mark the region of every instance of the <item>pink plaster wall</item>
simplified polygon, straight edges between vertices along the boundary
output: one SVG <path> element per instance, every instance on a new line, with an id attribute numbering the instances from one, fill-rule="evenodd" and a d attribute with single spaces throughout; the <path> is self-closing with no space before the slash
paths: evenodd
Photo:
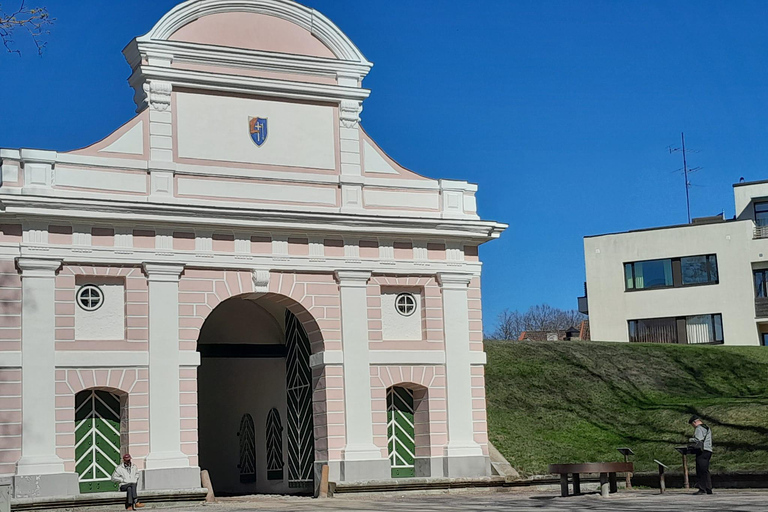
<path id="1" fill-rule="evenodd" d="M 21 303 L 22 293 L 20 276 L 13 260 L 0 260 L 0 351 L 21 351 Z"/>
<path id="2" fill-rule="evenodd" d="M 108 228 L 94 227 L 91 232 L 92 236 L 92 245 L 95 246 L 110 247 L 114 246 L 114 229 Z"/>
<path id="3" fill-rule="evenodd" d="M 49 244 L 72 245 L 72 235 L 73 231 L 71 226 L 63 226 L 51 225 L 48 227 L 49 235 Z"/>
<path id="4" fill-rule="evenodd" d="M 142 248 L 155 249 L 155 232 L 150 230 L 133 230 L 133 244 L 135 248 Z"/>
<path id="5" fill-rule="evenodd" d="M 251 252 L 255 254 L 272 254 L 272 242 L 271 237 L 267 236 L 251 236 Z"/>
<path id="6" fill-rule="evenodd" d="M 466 245 L 464 249 L 465 260 L 470 261 L 479 261 L 479 257 L 478 246 Z"/>
<path id="7" fill-rule="evenodd" d="M 364 259 L 378 259 L 379 255 L 379 245 L 377 240 L 361 240 L 359 243 L 359 247 L 360 257 Z"/>
<path id="8" fill-rule="evenodd" d="M 278 18 L 260 14 L 238 12 L 234 13 L 223 13 L 208 15 L 198 19 L 176 31 L 169 39 L 173 41 L 184 41 L 221 46 L 331 58 L 336 58 L 332 51 L 306 30 L 291 22 Z"/>
<path id="9" fill-rule="evenodd" d="M 339 239 L 324 239 L 324 255 L 328 257 L 344 257 L 344 244 L 343 240 Z"/>
<path id="10" fill-rule="evenodd" d="M 470 350 L 477 351 L 484 351 L 483 340 L 482 307 L 480 278 L 475 277 L 470 282 L 468 292 L 468 306 L 470 338 Z"/>
<path id="11" fill-rule="evenodd" d="M 394 249 L 394 255 L 395 259 L 409 260 L 413 260 L 413 247 L 411 242 L 397 241 L 393 243 Z"/>
<path id="12" fill-rule="evenodd" d="M 0 243 L 20 243 L 22 240 L 22 226 L 19 224 L 0 224 Z"/>
<path id="13" fill-rule="evenodd" d="M 21 369 L 0 368 L 0 475 L 10 475 L 15 473 L 15 465 L 21 455 L 21 445 L 22 423 L 21 410 Z"/>
<path id="14" fill-rule="evenodd" d="M 212 248 L 214 252 L 225 253 L 230 253 L 234 252 L 234 234 L 218 233 L 214 233 L 212 236 Z"/>
<path id="15" fill-rule="evenodd" d="M 195 249 L 195 232 L 173 232 L 173 250 L 187 250 L 191 251 Z"/>

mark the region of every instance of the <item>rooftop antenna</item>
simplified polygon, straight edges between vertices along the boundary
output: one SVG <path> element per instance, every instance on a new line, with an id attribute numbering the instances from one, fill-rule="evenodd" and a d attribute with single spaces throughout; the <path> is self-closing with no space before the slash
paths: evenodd
<path id="1" fill-rule="evenodd" d="M 683 167 L 682 169 L 685 181 L 686 204 L 688 225 L 691 223 L 690 202 L 690 197 L 689 192 L 691 185 L 688 175 L 701 169 L 702 167 L 688 168 L 687 163 L 685 142 L 684 133 L 681 131 L 681 148 L 674 148 L 670 146 L 668 149 L 670 153 L 681 152 L 683 161 Z"/>

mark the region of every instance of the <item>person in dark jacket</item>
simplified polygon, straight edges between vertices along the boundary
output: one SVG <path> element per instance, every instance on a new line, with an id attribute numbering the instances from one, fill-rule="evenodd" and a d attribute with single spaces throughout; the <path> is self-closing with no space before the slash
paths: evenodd
<path id="1" fill-rule="evenodd" d="M 709 468 L 713 450 L 712 445 L 712 433 L 710 428 L 702 422 L 700 418 L 694 415 L 689 419 L 689 424 L 694 427 L 694 436 L 689 439 L 691 446 L 696 447 L 696 468 L 697 482 L 696 486 L 699 490 L 694 494 L 713 494 L 712 487 L 711 476 Z"/>

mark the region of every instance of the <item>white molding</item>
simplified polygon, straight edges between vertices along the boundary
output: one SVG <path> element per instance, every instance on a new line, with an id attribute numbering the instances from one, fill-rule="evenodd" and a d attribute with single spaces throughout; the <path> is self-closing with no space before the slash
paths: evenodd
<path id="1" fill-rule="evenodd" d="M 445 352 L 442 350 L 376 350 L 374 349 L 369 352 L 370 365 L 441 365 L 445 364 Z"/>
<path id="2" fill-rule="evenodd" d="M 372 274 L 370 271 L 358 270 L 335 270 L 335 277 L 340 287 L 360 287 L 365 288 Z"/>
<path id="3" fill-rule="evenodd" d="M 466 289 L 474 276 L 466 273 L 461 273 L 441 272 L 437 274 L 437 281 L 443 289 Z"/>
<path id="4" fill-rule="evenodd" d="M 179 352 L 179 365 L 186 367 L 198 367 L 201 363 L 200 353 L 197 351 L 185 350 Z"/>
<path id="5" fill-rule="evenodd" d="M 254 292 L 259 293 L 268 293 L 269 289 L 270 273 L 268 269 L 252 269 L 252 281 L 253 279 Z"/>
<path id="6" fill-rule="evenodd" d="M 244 94 L 257 94 L 261 96 L 339 103 L 344 100 L 362 101 L 370 95 L 370 90 L 360 88 L 344 87 L 335 85 L 272 79 L 247 76 L 239 76 L 221 73 L 213 73 L 209 71 L 200 71 L 144 65 L 128 80 L 132 87 L 136 88 L 140 84 L 158 81 L 171 83 L 173 87 Z"/>
<path id="7" fill-rule="evenodd" d="M 469 356 L 469 361 L 470 365 L 483 365 L 487 364 L 487 356 L 485 352 L 479 351 L 470 351 Z"/>
<path id="8" fill-rule="evenodd" d="M 22 351 L 0 351 L 0 367 L 5 368 L 20 368 L 22 365 Z"/>
<path id="9" fill-rule="evenodd" d="M 209 258 L 193 263 L 189 263 L 195 256 L 195 251 L 177 251 L 170 249 L 137 249 L 128 250 L 112 247 L 73 248 L 59 246 L 31 246 L 23 245 L 8 248 L 2 254 L 27 257 L 39 257 L 41 252 L 68 262 L 97 265 L 139 265 L 147 261 L 175 265 L 183 263 L 190 267 L 201 267 L 231 270 L 250 270 L 254 268 L 269 268 L 274 271 L 317 272 L 334 273 L 337 269 L 350 266 L 346 257 L 322 257 L 270 254 L 229 254 L 212 253 Z M 452 263 L 445 260 L 431 260 L 424 262 L 393 260 L 375 260 L 361 259 L 354 262 L 360 267 L 355 270 L 386 274 L 419 275 L 461 271 L 476 277 L 481 275 L 482 262 L 468 262 Z"/>
<path id="10" fill-rule="evenodd" d="M 185 265 L 161 263 L 155 263 L 143 262 L 143 268 L 147 276 L 147 280 L 151 282 L 178 282 Z"/>
<path id="11" fill-rule="evenodd" d="M 62 259 L 40 259 L 24 257 L 20 257 L 17 261 L 17 265 L 21 272 L 22 278 L 36 277 L 41 278 L 54 278 L 57 270 L 62 266 Z"/>
<path id="12" fill-rule="evenodd" d="M 365 236 L 373 235 L 407 237 L 452 238 L 481 243 L 498 237 L 509 226 L 498 222 L 469 219 L 445 219 L 417 217 L 377 216 L 368 213 L 353 215 L 334 212 L 300 211 L 273 210 L 225 206 L 221 202 L 214 207 L 178 204 L 139 203 L 120 199 L 103 200 L 0 194 L 0 200 L 6 207 L 5 212 L 20 215 L 46 216 L 59 219 L 63 216 L 71 218 L 96 219 L 150 225 L 160 224 L 177 226 L 187 224 L 236 227 L 245 227 L 256 230 L 269 231 L 281 229 L 295 231 L 297 225 L 304 226 L 307 232 L 320 231 L 331 233 L 355 233 Z"/>
<path id="13" fill-rule="evenodd" d="M 57 350 L 55 356 L 55 364 L 57 368 L 83 368 L 102 367 L 106 368 L 113 367 L 146 367 L 149 362 L 149 356 L 147 351 L 95 351 L 73 350 Z"/>
<path id="14" fill-rule="evenodd" d="M 310 355 L 310 367 L 314 369 L 328 365 L 342 365 L 344 362 L 344 352 L 340 350 L 328 350 L 326 351 Z"/>

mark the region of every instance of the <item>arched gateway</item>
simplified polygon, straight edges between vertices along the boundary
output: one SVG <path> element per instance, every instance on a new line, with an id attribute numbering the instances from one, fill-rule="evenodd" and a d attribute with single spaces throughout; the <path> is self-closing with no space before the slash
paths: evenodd
<path id="1" fill-rule="evenodd" d="M 138 114 L 100 142 L 72 152 L 0 148 L 0 402 L 0 476 L 11 476 L 17 498 L 110 490 L 107 475 L 122 453 L 129 452 L 142 470 L 143 489 L 182 489 L 200 486 L 200 468 L 208 469 L 219 493 L 312 492 L 323 464 L 335 482 L 415 477 L 458 477 L 488 475 L 481 310 L 479 245 L 497 237 L 506 226 L 478 218 L 473 184 L 422 177 L 393 161 L 362 128 L 359 115 L 370 92 L 361 85 L 372 65 L 338 27 L 318 12 L 290 0 L 188 0 L 177 5 L 145 35 L 132 40 L 124 50 Z"/>

